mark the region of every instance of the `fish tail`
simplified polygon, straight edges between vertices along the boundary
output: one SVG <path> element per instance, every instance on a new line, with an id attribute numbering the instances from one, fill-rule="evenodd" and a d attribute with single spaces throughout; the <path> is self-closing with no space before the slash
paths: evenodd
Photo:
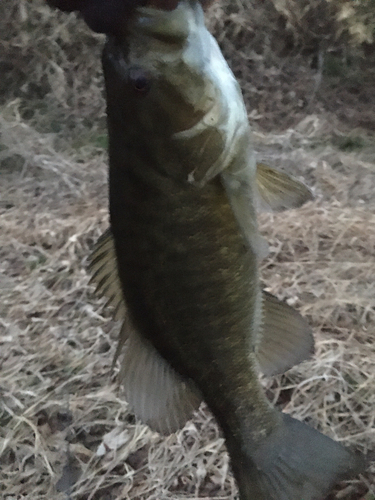
<path id="1" fill-rule="evenodd" d="M 282 413 L 282 423 L 280 427 L 266 438 L 265 442 L 251 450 L 238 444 L 235 449 L 229 438 L 227 442 L 232 461 L 232 468 L 237 481 L 241 500 L 319 500 L 327 495 L 338 482 L 352 478 L 365 469 L 366 465 L 366 460 L 362 455 L 355 453 L 305 424 Z"/>

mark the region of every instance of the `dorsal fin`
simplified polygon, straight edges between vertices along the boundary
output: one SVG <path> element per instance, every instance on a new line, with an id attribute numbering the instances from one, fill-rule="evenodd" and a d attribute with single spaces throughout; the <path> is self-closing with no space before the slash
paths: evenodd
<path id="1" fill-rule="evenodd" d="M 96 284 L 96 293 L 100 296 L 108 296 L 107 304 L 114 308 L 115 320 L 124 319 L 119 335 L 119 339 L 114 360 L 114 364 L 120 354 L 123 354 L 119 376 L 119 381 L 124 387 L 126 398 L 132 410 L 138 418 L 152 429 L 163 434 L 172 433 L 182 427 L 200 405 L 201 399 L 192 383 L 183 380 L 158 353 L 152 345 L 141 337 L 131 325 L 127 312 L 117 269 L 117 262 L 112 234 L 109 228 L 99 239 L 90 259 L 89 269 L 93 273 L 90 283 Z"/>

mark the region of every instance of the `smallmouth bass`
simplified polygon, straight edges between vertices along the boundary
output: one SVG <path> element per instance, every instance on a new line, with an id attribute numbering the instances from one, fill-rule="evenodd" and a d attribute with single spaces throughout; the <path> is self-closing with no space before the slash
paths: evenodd
<path id="1" fill-rule="evenodd" d="M 126 36 L 120 33 L 109 37 L 102 57 L 106 84 L 110 167 L 110 232 L 103 237 L 93 258 L 93 268 L 100 292 L 107 293 L 122 308 L 126 302 L 128 317 L 121 336 L 129 341 L 121 374 L 135 413 L 157 430 L 168 431 L 180 427 L 203 398 L 215 416 L 224 434 L 242 500 L 316 500 L 328 493 L 335 483 L 359 473 L 365 466 L 365 460 L 306 425 L 274 409 L 268 402 L 258 381 L 259 367 L 267 373 L 280 371 L 305 358 L 311 351 L 311 333 L 297 313 L 260 290 L 258 270 L 263 246 L 257 228 L 255 204 L 257 193 L 271 205 L 278 195 L 285 203 L 284 209 L 293 204 L 285 193 L 270 189 L 266 182 L 260 190 L 247 115 L 239 87 L 213 38 L 206 29 L 201 4 L 192 0 L 181 0 L 175 10 L 165 11 L 151 7 L 140 7 L 127 25 Z"/>

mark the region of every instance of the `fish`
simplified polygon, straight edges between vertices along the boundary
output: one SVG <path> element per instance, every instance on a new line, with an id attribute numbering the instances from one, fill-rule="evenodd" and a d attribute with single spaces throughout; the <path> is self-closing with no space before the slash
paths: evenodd
<path id="1" fill-rule="evenodd" d="M 152 427 L 167 432 L 180 427 L 203 398 L 214 415 L 223 433 L 241 500 L 319 500 L 339 481 L 353 477 L 366 468 L 365 458 L 290 416 L 275 409 L 266 398 L 258 377 L 259 369 L 271 374 L 305 358 L 311 351 L 311 331 L 297 312 L 260 288 L 259 268 L 263 246 L 257 225 L 256 198 L 258 194 L 271 206 L 280 191 L 272 189 L 272 174 L 263 177 L 264 182 L 257 185 L 257 169 L 247 113 L 239 85 L 224 58 L 215 39 L 206 28 L 202 6 L 197 0 L 180 0 L 174 9 L 166 10 L 151 5 L 138 7 L 126 26 L 126 31 L 108 36 L 102 58 L 106 93 L 109 142 L 109 190 L 110 230 L 103 235 L 93 255 L 92 265 L 99 290 L 108 296 L 124 320 L 119 346 L 126 342 L 125 356 L 122 360 L 121 377 L 136 414 Z M 275 202 L 275 207 L 283 208 L 283 203 Z M 280 194 L 279 202 L 288 198 Z"/>

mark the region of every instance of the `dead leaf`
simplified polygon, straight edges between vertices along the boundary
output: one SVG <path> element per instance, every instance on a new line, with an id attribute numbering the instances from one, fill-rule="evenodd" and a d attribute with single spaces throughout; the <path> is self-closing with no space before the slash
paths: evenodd
<path id="1" fill-rule="evenodd" d="M 103 456 L 110 451 L 116 450 L 118 449 L 128 442 L 130 438 L 130 434 L 128 430 L 121 430 L 118 428 L 116 428 L 111 431 L 103 436 L 102 443 L 98 447 L 95 455 L 99 457 Z"/>

